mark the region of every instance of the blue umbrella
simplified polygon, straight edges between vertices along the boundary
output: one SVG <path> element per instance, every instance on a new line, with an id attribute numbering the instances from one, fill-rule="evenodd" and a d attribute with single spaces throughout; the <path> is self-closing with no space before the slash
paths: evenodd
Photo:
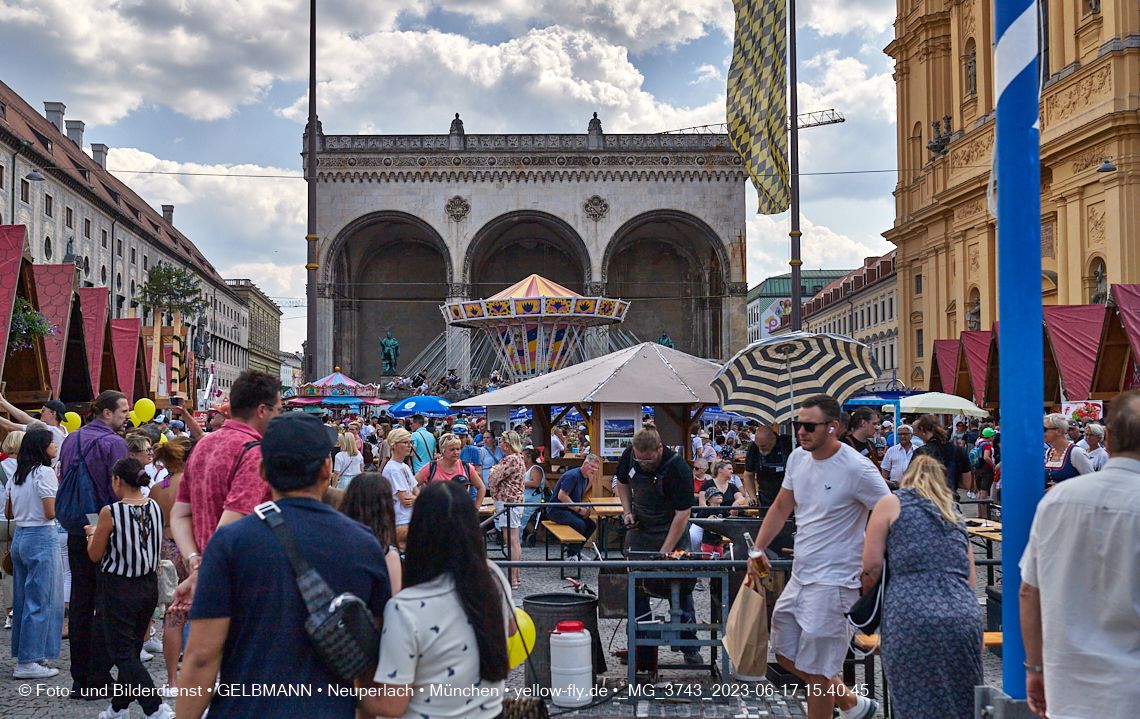
<path id="1" fill-rule="evenodd" d="M 389 412 L 396 417 L 407 417 L 417 414 L 433 417 L 442 417 L 452 414 L 450 401 L 436 396 L 413 396 L 400 401 L 390 407 Z"/>
<path id="2" fill-rule="evenodd" d="M 746 417 L 726 412 L 719 407 L 707 407 L 701 415 L 700 419 L 707 421 L 721 422 L 722 421 L 743 423 L 748 421 Z"/>

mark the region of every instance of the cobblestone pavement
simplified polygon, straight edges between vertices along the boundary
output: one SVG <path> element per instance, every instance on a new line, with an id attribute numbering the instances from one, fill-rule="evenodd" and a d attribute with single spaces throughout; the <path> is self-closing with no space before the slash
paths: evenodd
<path id="1" fill-rule="evenodd" d="M 758 719 L 762 717 L 806 717 L 805 708 L 796 697 L 782 696 L 782 690 L 767 683 L 745 684 L 748 696 L 714 696 L 714 686 L 724 686 L 719 679 L 714 680 L 707 670 L 662 669 L 654 697 L 628 697 L 623 689 L 620 697 L 594 707 L 567 712 L 566 717 L 705 717 L 711 719 Z M 4 719 L 57 719 L 94 718 L 108 703 L 100 701 L 86 702 L 65 697 L 71 685 L 68 642 L 63 641 L 62 657 L 45 663 L 60 670 L 60 675 L 44 681 L 31 682 L 12 679 L 15 661 L 10 655 L 11 632 L 0 630 L 0 716 Z M 612 653 L 627 646 L 624 620 L 600 619 L 599 630 L 607 661 L 607 670 L 601 677 L 609 687 L 623 686 L 627 669 Z M 523 598 L 530 595 L 567 589 L 571 583 L 558 579 L 558 569 L 522 569 L 522 587 L 514 593 L 516 604 L 521 605 Z M 992 685 L 1001 687 L 1001 659 L 987 651 L 984 656 L 985 680 Z M 707 579 L 693 596 L 698 616 L 708 617 L 711 599 Z M 162 654 L 157 654 L 147 665 L 156 686 L 165 685 L 166 673 Z M 523 667 L 512 671 L 507 683 L 509 689 L 522 689 L 525 683 Z M 597 589 L 597 569 L 582 568 L 582 582 Z M 525 559 L 543 559 L 542 545 L 523 549 Z M 979 568 L 977 594 L 984 607 L 985 568 Z M 679 663 L 681 655 L 662 648 L 661 663 Z M 876 658 L 875 696 L 882 697 L 881 669 Z M 660 614 L 667 613 L 668 601 L 655 601 L 654 612 Z M 132 704 L 131 716 L 136 719 L 144 716 L 138 704 Z M 503 556 L 491 545 L 492 560 Z M 702 648 L 702 654 L 708 660 L 709 648 Z M 859 669 L 857 681 L 866 681 Z M 994 554 L 1000 559 L 999 544 Z"/>

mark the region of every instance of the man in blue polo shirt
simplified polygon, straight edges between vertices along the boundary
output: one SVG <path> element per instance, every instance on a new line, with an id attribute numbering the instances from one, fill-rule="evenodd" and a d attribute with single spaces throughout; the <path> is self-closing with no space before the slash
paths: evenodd
<path id="1" fill-rule="evenodd" d="M 227 717 L 355 717 L 356 702 L 321 664 L 304 629 L 308 613 L 296 582 L 295 572 L 273 530 L 255 513 L 220 528 L 212 535 L 203 559 L 190 616 L 191 628 L 179 684 L 178 716 L 199 719 L 208 705 L 211 719 Z M 269 422 L 261 443 L 261 473 L 272 489 L 273 500 L 302 553 L 337 595 L 348 591 L 361 598 L 378 618 L 391 594 L 384 552 L 370 529 L 320 502 L 332 476 L 333 433 L 313 416 L 297 412 L 280 415 Z M 311 696 L 266 696 L 267 687 L 307 688 Z"/>

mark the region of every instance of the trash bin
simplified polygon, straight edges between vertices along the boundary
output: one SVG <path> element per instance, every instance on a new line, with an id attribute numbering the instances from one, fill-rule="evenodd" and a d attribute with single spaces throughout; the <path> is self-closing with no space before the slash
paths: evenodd
<path id="1" fill-rule="evenodd" d="M 571 593 L 545 593 L 524 597 L 523 608 L 532 619 L 536 629 L 535 645 L 526 664 L 526 683 L 528 687 L 551 688 L 550 661 L 550 633 L 555 630 L 560 621 L 581 621 L 589 631 L 592 639 L 595 675 L 606 672 L 606 664 L 598 629 L 597 608 L 598 602 L 595 597 Z"/>

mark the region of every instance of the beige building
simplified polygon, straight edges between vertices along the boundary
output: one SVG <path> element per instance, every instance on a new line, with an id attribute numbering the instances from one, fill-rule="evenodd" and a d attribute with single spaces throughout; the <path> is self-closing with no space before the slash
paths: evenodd
<path id="1" fill-rule="evenodd" d="M 899 0 L 895 39 L 885 50 L 896 62 L 898 176 L 895 225 L 883 235 L 897 246 L 902 382 L 920 388 L 927 387 L 931 343 L 937 339 L 957 339 L 963 329 L 990 329 L 997 316 L 996 225 L 987 209 L 986 190 L 994 141 L 993 41 L 992 0 Z M 1050 0 L 1041 6 L 1046 33 L 1041 110 L 1042 293 L 1045 304 L 1104 302 L 1109 283 L 1140 283 L 1140 242 L 1136 152 L 1140 135 L 1140 9 L 1135 3 L 1086 0 Z"/>
<path id="2" fill-rule="evenodd" d="M 281 309 L 249 279 L 226 279 L 226 285 L 239 296 L 247 309 L 248 319 L 248 352 L 246 359 L 247 368 L 264 372 L 273 376 L 279 376 L 281 371 L 280 326 Z"/>
<path id="3" fill-rule="evenodd" d="M 861 268 L 850 272 L 825 286 L 803 305 L 802 318 L 803 330 L 808 332 L 838 334 L 850 337 L 869 346 L 880 370 L 879 378 L 869 389 L 883 389 L 899 377 L 900 341 L 899 333 L 897 276 L 894 265 L 896 251 L 892 251 L 880 257 L 866 258 Z M 785 318 L 777 335 L 790 331 L 790 318 Z"/>

